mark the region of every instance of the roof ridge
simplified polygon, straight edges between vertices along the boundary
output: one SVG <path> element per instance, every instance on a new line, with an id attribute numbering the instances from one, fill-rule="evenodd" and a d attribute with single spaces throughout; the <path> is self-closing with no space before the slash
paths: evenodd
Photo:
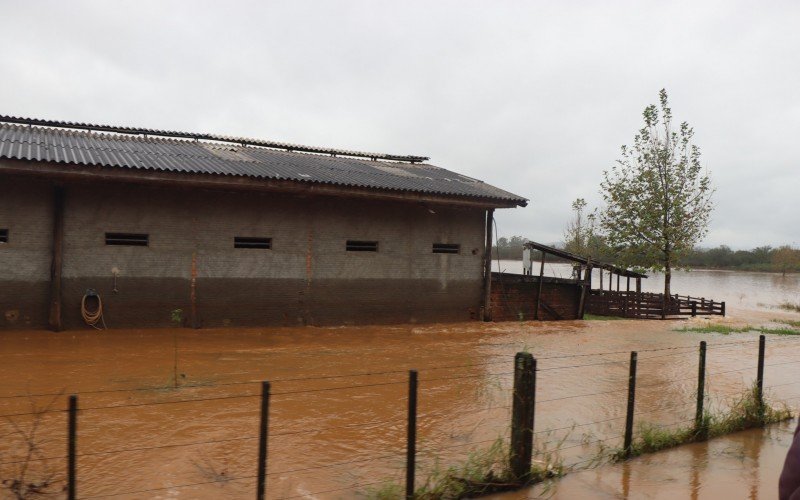
<path id="1" fill-rule="evenodd" d="M 428 156 L 400 155 L 349 150 L 333 148 L 325 148 L 251 138 L 230 136 L 219 134 L 198 133 L 131 127 L 116 126 L 75 122 L 29 118 L 4 115 L 0 115 L 0 122 L 22 125 L 69 129 L 107 132 L 148 137 L 153 136 L 162 138 L 203 140 L 235 144 L 244 146 L 251 145 L 291 152 L 327 154 L 325 155 L 351 157 L 397 161 L 398 162 L 419 163 L 429 160 Z"/>

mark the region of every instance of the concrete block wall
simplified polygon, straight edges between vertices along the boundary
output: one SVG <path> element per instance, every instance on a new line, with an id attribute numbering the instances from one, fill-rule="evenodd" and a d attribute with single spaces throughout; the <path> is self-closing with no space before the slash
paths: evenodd
<path id="1" fill-rule="evenodd" d="M 108 327 L 171 326 L 178 315 L 182 324 L 199 326 L 324 325 L 468 320 L 477 317 L 481 299 L 484 216 L 483 210 L 326 197 L 304 197 L 273 193 L 250 193 L 158 188 L 112 184 L 69 184 L 65 186 L 65 228 L 63 278 L 63 317 L 66 328 L 83 328 L 79 302 L 88 287 L 97 290 L 103 300 Z M 46 325 L 52 202 L 47 185 L 16 179 L 1 179 L 5 187 L 20 193 L 13 201 L 0 202 L 0 224 L 27 225 L 32 235 L 44 231 L 35 241 L 39 255 L 35 272 L 16 273 L 21 284 L 44 283 L 45 287 L 18 301 L 37 318 L 29 324 L 34 327 Z M 105 232 L 148 233 L 148 247 L 106 246 Z M 234 236 L 271 237 L 272 249 L 233 249 Z M 27 258 L 10 246 L 0 249 L 0 275 Z M 345 252 L 347 239 L 379 241 L 379 252 Z M 460 243 L 461 254 L 432 254 L 432 243 Z M 15 213 L 26 204 L 37 207 L 37 218 L 21 222 Z M 0 306 L 16 308 L 14 296 L 0 288 Z M 1 317 L 0 326 L 15 327 Z"/>
<path id="2" fill-rule="evenodd" d="M 52 186 L 47 183 L 30 182 L 18 183 L 0 176 L 0 229 L 8 229 L 8 243 L 0 243 L 0 327 L 17 328 L 44 328 L 48 321 L 50 276 L 53 226 L 52 218 L 53 206 Z"/>

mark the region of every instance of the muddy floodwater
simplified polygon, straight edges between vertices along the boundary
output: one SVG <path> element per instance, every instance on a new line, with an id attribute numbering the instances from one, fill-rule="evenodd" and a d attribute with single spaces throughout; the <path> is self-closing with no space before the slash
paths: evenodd
<path id="1" fill-rule="evenodd" d="M 51 492 L 64 485 L 66 438 L 66 394 L 79 395 L 77 485 L 79 498 L 250 498 L 254 496 L 261 380 L 271 381 L 267 498 L 352 498 L 366 495 L 388 483 L 403 484 L 405 457 L 407 369 L 419 370 L 418 485 L 437 466 L 455 465 L 509 434 L 513 355 L 525 349 L 538 359 L 535 436 L 538 447 L 553 448 L 571 473 L 551 485 L 496 496 L 500 498 L 524 498 L 544 495 L 559 498 L 693 498 L 775 498 L 778 477 L 794 421 L 635 459 L 624 464 L 593 465 L 600 446 L 619 446 L 624 429 L 629 350 L 639 351 L 636 420 L 669 426 L 689 426 L 694 415 L 698 342 L 708 341 L 708 405 L 721 410 L 753 383 L 756 374 L 757 333 L 723 335 L 680 332 L 675 329 L 704 321 L 594 321 L 479 323 L 332 328 L 184 329 L 0 333 L 0 436 L 0 480 L 17 480 L 24 466 L 26 482 L 49 478 Z M 770 335 L 767 342 L 765 384 L 769 398 L 796 407 L 800 399 L 800 337 Z M 732 325 L 770 325 L 774 319 L 800 319 L 800 315 L 769 309 L 753 310 L 729 306 L 730 316 L 713 320 Z M 28 443 L 35 443 L 35 451 L 28 456 Z"/>

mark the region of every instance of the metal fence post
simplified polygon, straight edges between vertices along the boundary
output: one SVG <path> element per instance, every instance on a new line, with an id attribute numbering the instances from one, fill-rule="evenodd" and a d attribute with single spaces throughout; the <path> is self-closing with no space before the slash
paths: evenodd
<path id="1" fill-rule="evenodd" d="M 261 408 L 259 430 L 258 465 L 257 476 L 257 500 L 262 500 L 265 498 L 266 488 L 267 450 L 268 427 L 269 421 L 269 411 L 270 383 L 267 381 L 262 381 Z"/>
<path id="2" fill-rule="evenodd" d="M 406 469 L 406 499 L 410 500 L 414 498 L 415 486 L 415 469 L 416 447 L 416 430 L 418 379 L 418 372 L 415 370 L 409 370 L 409 377 L 408 407 L 407 428 L 407 446 Z"/>
<path id="3" fill-rule="evenodd" d="M 536 363 L 531 353 L 516 353 L 514 363 L 514 379 L 511 428 L 510 459 L 510 466 L 513 478 L 517 481 L 524 482 L 528 480 L 531 473 L 533 450 L 533 437 L 535 390 L 535 377 Z"/>
<path id="4" fill-rule="evenodd" d="M 758 365 L 757 368 L 757 377 L 756 381 L 757 385 L 756 394 L 759 411 L 759 415 L 763 416 L 764 403 L 763 398 L 764 365 L 765 349 L 765 335 L 759 335 Z"/>
<path id="5" fill-rule="evenodd" d="M 70 395 L 68 401 L 68 448 L 67 452 L 68 457 L 67 472 L 67 496 L 68 500 L 75 500 L 76 496 L 76 445 L 77 423 L 77 395 Z"/>
<path id="6" fill-rule="evenodd" d="M 634 411 L 635 401 L 636 370 L 637 366 L 637 352 L 633 351 L 630 355 L 629 382 L 626 421 L 624 441 L 624 452 L 626 457 L 631 455 L 632 448 Z"/>
<path id="7" fill-rule="evenodd" d="M 706 360 L 706 350 L 707 348 L 706 341 L 700 341 L 698 373 L 697 396 L 695 422 L 695 431 L 698 435 L 698 437 L 705 438 L 704 411 L 705 376 Z"/>

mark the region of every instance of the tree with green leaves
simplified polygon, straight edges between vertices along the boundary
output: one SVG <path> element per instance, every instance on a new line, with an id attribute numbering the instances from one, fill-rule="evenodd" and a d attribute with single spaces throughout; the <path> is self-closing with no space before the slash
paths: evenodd
<path id="1" fill-rule="evenodd" d="M 566 251 L 584 257 L 596 257 L 592 251 L 592 243 L 594 243 L 596 232 L 596 216 L 594 212 L 587 214 L 585 213 L 587 204 L 584 198 L 577 198 L 572 204 L 573 217 L 568 223 L 564 233 L 565 246 L 564 247 Z"/>
<path id="2" fill-rule="evenodd" d="M 699 149 L 693 142 L 693 129 L 684 121 L 675 131 L 667 93 L 663 88 L 660 93 L 660 106 L 650 105 L 643 111 L 644 125 L 636 135 L 632 146 L 621 147 L 621 157 L 612 169 L 603 173 L 602 192 L 606 205 L 601 214 L 601 224 L 606 233 L 609 244 L 618 249 L 621 258 L 625 264 L 665 273 L 664 295 L 669 297 L 672 270 L 680 267 L 683 256 L 705 237 L 713 208 L 712 197 L 714 191 L 709 174 L 701 166 Z"/>

